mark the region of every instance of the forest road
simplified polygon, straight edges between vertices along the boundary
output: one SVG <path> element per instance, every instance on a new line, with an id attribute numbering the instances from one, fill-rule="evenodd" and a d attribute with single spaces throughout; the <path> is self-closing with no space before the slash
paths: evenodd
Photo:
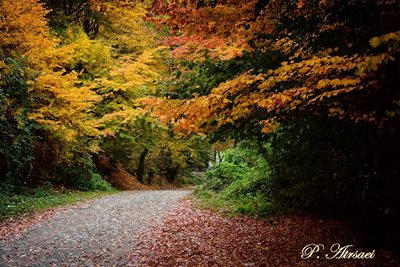
<path id="1" fill-rule="evenodd" d="M 191 190 L 163 190 L 161 191 L 131 191 L 112 195 L 84 204 L 78 208 L 71 209 L 58 213 L 49 220 L 35 226 L 16 240 L 0 243 L 0 266 L 14 266 L 19 267 L 30 266 L 126 266 L 128 262 L 128 254 L 135 250 L 136 239 L 144 232 L 150 230 L 150 226 L 159 223 L 163 215 L 177 205 L 179 199 L 191 193 Z"/>

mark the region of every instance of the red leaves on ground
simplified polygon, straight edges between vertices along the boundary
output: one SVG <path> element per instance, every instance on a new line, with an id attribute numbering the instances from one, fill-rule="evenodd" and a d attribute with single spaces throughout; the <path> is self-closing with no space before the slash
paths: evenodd
<path id="1" fill-rule="evenodd" d="M 164 218 L 163 224 L 156 226 L 149 232 L 141 236 L 134 253 L 131 257 L 131 266 L 380 266 L 376 260 L 350 260 L 338 259 L 334 260 L 318 259 L 301 260 L 301 249 L 306 245 L 312 243 L 320 243 L 330 247 L 333 243 L 339 243 L 343 246 L 349 244 L 360 250 L 370 251 L 374 248 L 365 248 L 355 234 L 340 221 L 330 220 L 323 220 L 302 215 L 288 215 L 268 218 L 264 220 L 260 220 L 252 218 L 226 218 L 214 212 L 193 208 L 189 200 L 183 200 L 177 208 Z M 376 251 L 376 259 L 383 258 L 389 255 L 385 265 L 394 266 L 388 261 L 394 257 L 382 251 Z"/>
<path id="2" fill-rule="evenodd" d="M 11 240 L 18 239 L 21 235 L 29 230 L 33 227 L 41 223 L 49 220 L 54 217 L 57 213 L 66 211 L 69 209 L 78 208 L 83 205 L 94 200 L 89 199 L 79 203 L 66 205 L 65 206 L 55 207 L 45 210 L 39 211 L 33 214 L 29 213 L 21 215 L 1 221 L 0 222 L 0 242 L 5 241 L 6 242 Z"/>
<path id="3" fill-rule="evenodd" d="M 0 241 L 4 241 L 17 238 L 22 234 L 27 231 L 32 227 L 44 221 L 46 221 L 53 217 L 56 213 L 62 209 L 61 207 L 57 208 L 54 208 L 34 214 L 27 214 L 22 217 L 12 218 L 2 221 L 0 221 Z"/>

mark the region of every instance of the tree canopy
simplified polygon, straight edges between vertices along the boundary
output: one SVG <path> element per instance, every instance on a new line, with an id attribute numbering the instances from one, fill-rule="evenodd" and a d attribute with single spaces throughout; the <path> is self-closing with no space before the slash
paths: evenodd
<path id="1" fill-rule="evenodd" d="M 201 149 L 195 141 L 185 140 L 171 133 L 168 126 L 160 125 L 136 100 L 155 91 L 155 82 L 164 70 L 160 48 L 157 42 L 159 34 L 146 18 L 150 3 L 129 1 L 46 1 L 26 0 L 16 2 L 1 0 L 0 5 L 0 19 L 1 39 L 0 43 L 1 99 L 2 107 L 1 120 L 2 136 L 1 151 L 2 180 L 8 184 L 39 183 L 45 180 L 79 186 L 84 181 L 90 181 L 99 172 L 97 160 L 105 157 L 111 159 L 111 168 L 116 168 L 121 164 L 135 177 L 144 166 L 146 177 L 151 180 L 152 173 L 163 175 L 167 166 L 172 180 L 181 172 L 196 165 L 201 166 L 206 159 L 200 157 Z M 170 163 L 160 162 L 163 157 Z M 141 155 L 150 159 L 140 159 Z"/>

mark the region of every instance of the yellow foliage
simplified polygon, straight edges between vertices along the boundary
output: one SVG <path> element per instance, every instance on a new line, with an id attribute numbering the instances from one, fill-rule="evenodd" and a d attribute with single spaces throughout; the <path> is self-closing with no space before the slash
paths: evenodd
<path id="1" fill-rule="evenodd" d="M 165 120 L 172 121 L 177 129 L 188 132 L 201 132 L 214 131 L 227 124 L 240 123 L 255 115 L 262 123 L 262 132 L 266 133 L 276 129 L 275 124 L 270 124 L 269 119 L 282 117 L 295 111 L 306 110 L 316 110 L 325 112 L 330 116 L 335 116 L 341 118 L 347 117 L 355 121 L 362 120 L 375 123 L 380 123 L 377 119 L 376 114 L 366 114 L 355 111 L 345 102 L 347 97 L 350 101 L 353 93 L 366 95 L 371 90 L 376 90 L 376 74 L 387 63 L 397 60 L 394 53 L 398 53 L 398 47 L 399 33 L 391 33 L 372 39 L 370 44 L 377 46 L 383 43 L 387 44 L 386 50 L 378 54 L 343 56 L 330 56 L 337 48 L 326 49 L 320 53 L 307 56 L 301 61 L 282 62 L 281 66 L 262 74 L 254 75 L 250 72 L 243 73 L 213 89 L 209 95 L 198 97 L 185 101 L 163 100 L 151 103 L 152 107 L 159 111 L 154 114 L 161 114 Z M 398 113 L 388 110 L 387 117 L 393 117 Z"/>
<path id="2" fill-rule="evenodd" d="M 120 110 L 118 110 L 108 113 L 101 118 L 96 121 L 96 126 L 100 127 L 105 129 L 101 132 L 105 135 L 113 136 L 122 128 L 129 128 L 129 126 L 133 125 L 136 120 L 144 115 L 148 112 L 139 108 L 133 108 L 129 106 L 125 105 L 119 105 Z"/>
<path id="3" fill-rule="evenodd" d="M 51 38 L 45 17 L 48 12 L 40 1 L 36 0 L 21 0 L 17 1 L 3 0 L 0 3 L 0 56 L 21 57 L 28 57 L 30 65 L 40 65 L 42 59 L 47 56 L 45 51 L 52 48 L 57 42 L 56 40 Z"/>
<path id="4" fill-rule="evenodd" d="M 101 35 L 106 43 L 115 48 L 117 54 L 140 54 L 144 50 L 155 46 L 155 31 L 150 28 L 144 21 L 146 14 L 146 3 L 140 3 L 137 1 L 109 1 L 107 4 L 107 12 L 104 14 L 110 23 L 110 26 L 102 30 Z"/>
<path id="5" fill-rule="evenodd" d="M 372 38 L 371 38 L 369 42 L 372 47 L 375 48 L 381 45 L 382 44 L 395 41 L 398 42 L 400 42 L 400 33 L 399 31 L 397 32 L 393 32 L 376 37 Z"/>
<path id="6" fill-rule="evenodd" d="M 44 126 L 54 132 L 57 132 L 59 136 L 66 141 L 69 142 L 78 137 L 87 136 L 96 136 L 100 132 L 93 126 L 93 122 L 88 113 L 93 105 L 101 98 L 89 89 L 91 88 L 85 86 L 78 88 L 75 84 L 77 81 L 77 73 L 66 74 L 62 72 L 44 72 L 33 82 L 31 90 L 35 100 L 33 109 L 34 111 L 31 115 L 31 119 Z"/>
<path id="7" fill-rule="evenodd" d="M 59 58 L 59 62 L 64 64 L 74 70 L 76 67 L 83 68 L 83 71 L 88 73 L 92 78 L 102 77 L 107 74 L 113 62 L 112 62 L 110 49 L 101 42 L 96 40 L 90 40 L 86 34 L 81 30 L 68 29 L 67 34 L 67 38 L 63 42 L 67 44 L 58 49 L 65 55 L 64 59 Z"/>
<path id="8" fill-rule="evenodd" d="M 150 84 L 158 78 L 163 68 L 160 62 L 159 49 L 147 49 L 136 58 L 132 59 L 133 58 L 127 56 L 119 58 L 116 65 L 114 67 L 110 72 L 112 79 L 102 79 L 102 85 L 109 87 L 114 88 L 115 91 L 122 90 L 124 91 L 129 90 L 134 90 L 141 86 Z"/>

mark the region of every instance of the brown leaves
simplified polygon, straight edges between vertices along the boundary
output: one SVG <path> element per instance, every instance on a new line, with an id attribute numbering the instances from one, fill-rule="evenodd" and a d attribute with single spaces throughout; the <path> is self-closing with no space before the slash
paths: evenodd
<path id="1" fill-rule="evenodd" d="M 339 242 L 343 244 L 352 244 L 356 247 L 361 247 L 360 242 L 343 222 L 332 220 L 323 220 L 302 215 L 291 215 L 272 217 L 262 220 L 251 218 L 230 218 L 224 217 L 214 212 L 194 208 L 189 200 L 184 200 L 177 209 L 164 218 L 163 223 L 141 237 L 136 250 L 131 257 L 131 266 L 327 266 L 333 263 L 321 259 L 301 260 L 300 256 L 302 248 L 309 243 L 322 243 L 329 245 Z M 346 261 L 341 262 L 349 266 L 374 266 L 371 261 Z"/>
<path id="2" fill-rule="evenodd" d="M 36 225 L 46 221 L 50 219 L 59 212 L 64 211 L 68 209 L 80 207 L 84 202 L 76 204 L 62 207 L 57 207 L 49 209 L 33 214 L 26 214 L 20 217 L 13 218 L 7 219 L 3 221 L 0 221 L 0 241 L 7 241 L 19 238 L 23 234 Z"/>

